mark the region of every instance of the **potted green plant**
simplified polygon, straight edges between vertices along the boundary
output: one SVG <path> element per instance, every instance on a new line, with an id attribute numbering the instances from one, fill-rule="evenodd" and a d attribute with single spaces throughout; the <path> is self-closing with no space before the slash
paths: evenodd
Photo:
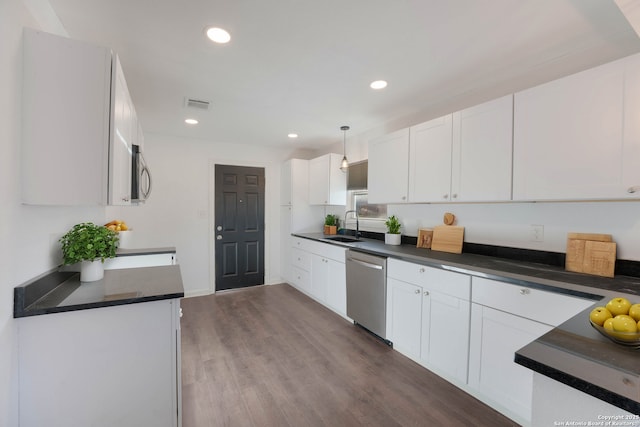
<path id="1" fill-rule="evenodd" d="M 334 235 L 337 234 L 337 229 L 339 225 L 339 217 L 336 215 L 331 214 L 327 214 L 325 218 L 324 227 L 324 234 L 330 235 Z"/>
<path id="2" fill-rule="evenodd" d="M 118 240 L 118 236 L 116 232 L 105 227 L 96 225 L 90 222 L 86 222 L 75 225 L 64 235 L 59 240 L 62 245 L 63 259 L 63 265 L 81 263 L 80 281 L 85 282 L 94 281 L 102 279 L 104 275 L 104 271 L 103 264 L 105 259 L 115 257 Z"/>
<path id="3" fill-rule="evenodd" d="M 392 215 L 384 222 L 387 228 L 387 232 L 385 235 L 385 243 L 392 245 L 401 245 L 401 236 L 400 232 L 401 224 L 396 216 Z"/>

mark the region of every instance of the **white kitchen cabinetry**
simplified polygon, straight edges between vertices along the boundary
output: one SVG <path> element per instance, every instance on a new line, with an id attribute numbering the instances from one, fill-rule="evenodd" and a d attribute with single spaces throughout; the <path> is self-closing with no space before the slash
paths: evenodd
<path id="1" fill-rule="evenodd" d="M 28 204 L 59 205 L 88 205 L 129 204 L 131 166 L 130 145 L 137 135 L 138 124 L 118 59 L 109 49 L 25 28 L 23 56 L 24 78 L 23 87 L 22 186 L 22 202 Z"/>
<path id="2" fill-rule="evenodd" d="M 301 275 L 300 271 L 293 272 L 291 260 L 291 233 L 300 232 L 308 232 L 316 230 L 321 230 L 323 221 L 323 211 L 321 206 L 309 206 L 309 161 L 301 159 L 289 159 L 282 164 L 281 169 L 280 229 L 281 243 L 281 277 L 287 281 L 296 280 Z"/>
<path id="3" fill-rule="evenodd" d="M 309 188 L 309 203 L 312 205 L 346 205 L 346 174 L 340 168 L 342 156 L 334 153 L 330 153 L 309 161 L 309 181 L 313 183 Z"/>
<path id="4" fill-rule="evenodd" d="M 388 259 L 388 296 L 388 337 L 393 343 L 395 349 L 439 374 L 463 384 L 467 382 L 470 305 L 470 276 L 392 259 Z"/>
<path id="5" fill-rule="evenodd" d="M 514 363 L 514 354 L 518 350 L 579 312 L 592 305 L 594 301 L 477 277 L 472 278 L 471 334 L 469 356 L 469 385 L 487 403 L 522 424 L 530 424 L 531 420 L 533 371 Z"/>
<path id="6" fill-rule="evenodd" d="M 346 317 L 346 297 L 345 248 L 337 246 L 313 241 L 296 237 L 293 237 L 292 257 L 291 261 L 293 266 L 294 276 L 291 282 L 294 286 L 344 317 Z"/>
<path id="7" fill-rule="evenodd" d="M 513 99 L 510 95 L 398 131 L 371 141 L 369 145 L 369 200 L 375 203 L 406 203 L 493 201 L 506 201 L 511 200 Z"/>
<path id="8" fill-rule="evenodd" d="M 640 134 L 636 117 L 640 111 L 638 99 L 640 95 L 639 57 L 633 56 L 588 70 L 538 86 L 515 94 L 514 127 L 514 200 L 572 200 L 637 198 L 639 193 L 629 193 L 628 188 L 640 185 Z"/>
<path id="9" fill-rule="evenodd" d="M 27 317 L 18 320 L 18 336 L 20 353 L 19 376 L 20 399 L 19 414 L 21 427 L 58 426 L 160 426 L 173 427 L 181 425 L 180 392 L 180 299 L 172 299 Z"/>
<path id="10" fill-rule="evenodd" d="M 409 144 L 409 129 L 406 128 L 370 141 L 368 145 L 368 203 L 406 203 L 408 199 Z"/>
<path id="11" fill-rule="evenodd" d="M 409 131 L 410 135 L 409 198 L 410 202 L 431 201 L 450 201 L 451 183 L 452 129 L 452 114 L 448 115 L 411 127 Z"/>
<path id="12" fill-rule="evenodd" d="M 451 172 L 451 185 L 450 200 L 462 202 L 491 201 L 511 201 L 513 133 L 513 96 L 509 95 L 457 112 L 453 114 L 453 136 Z"/>

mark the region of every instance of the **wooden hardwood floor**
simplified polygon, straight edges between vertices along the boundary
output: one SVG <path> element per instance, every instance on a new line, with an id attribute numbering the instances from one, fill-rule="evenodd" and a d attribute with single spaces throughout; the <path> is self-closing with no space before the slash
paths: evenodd
<path id="1" fill-rule="evenodd" d="M 231 426 L 332 426 L 511 426 L 516 424 L 467 394 L 393 350 L 378 340 L 288 285 L 287 284 L 257 287 L 182 300 L 182 341 L 183 427 Z"/>

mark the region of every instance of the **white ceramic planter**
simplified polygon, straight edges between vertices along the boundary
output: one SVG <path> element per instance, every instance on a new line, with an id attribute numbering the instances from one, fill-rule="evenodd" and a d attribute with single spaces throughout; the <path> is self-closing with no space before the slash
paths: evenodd
<path id="1" fill-rule="evenodd" d="M 392 245 L 400 245 L 401 243 L 401 234 L 393 234 L 385 233 L 385 244 Z"/>
<path id="2" fill-rule="evenodd" d="M 99 259 L 92 261 L 82 261 L 80 268 L 80 282 L 90 282 L 100 280 L 104 277 L 104 264 Z"/>

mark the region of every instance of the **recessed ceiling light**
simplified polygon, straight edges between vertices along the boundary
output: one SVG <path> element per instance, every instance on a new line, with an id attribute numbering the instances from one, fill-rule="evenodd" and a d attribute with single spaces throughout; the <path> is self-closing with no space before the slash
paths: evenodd
<path id="1" fill-rule="evenodd" d="M 216 43 L 223 44 L 229 42 L 231 38 L 229 33 L 225 30 L 220 28 L 214 27 L 208 27 L 206 30 L 206 34 L 209 39 Z"/>
<path id="2" fill-rule="evenodd" d="M 373 81 L 370 85 L 371 88 L 376 90 L 385 88 L 387 86 L 387 82 L 383 80 L 376 80 L 378 81 Z"/>
<path id="3" fill-rule="evenodd" d="M 191 118 L 187 118 L 186 120 L 185 118 L 185 123 L 192 125 L 198 124 L 199 123 L 198 120 Z"/>
<path id="4" fill-rule="evenodd" d="M 289 133 L 287 136 L 292 139 L 298 138 L 298 134 L 294 133 Z"/>

